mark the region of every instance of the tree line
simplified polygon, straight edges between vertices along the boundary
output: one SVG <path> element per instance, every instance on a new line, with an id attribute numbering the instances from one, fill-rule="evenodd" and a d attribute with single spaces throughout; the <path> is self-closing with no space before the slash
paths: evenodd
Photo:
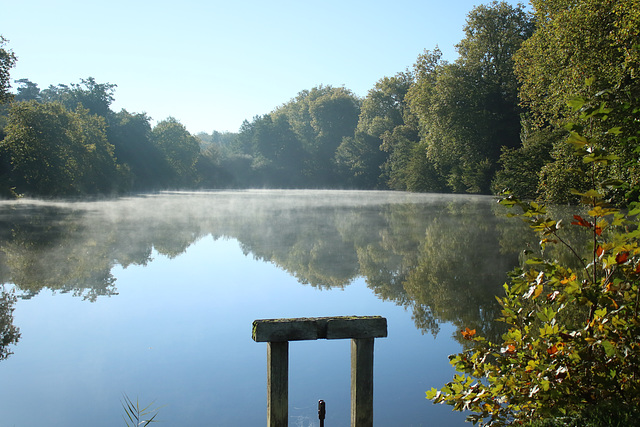
<path id="1" fill-rule="evenodd" d="M 109 108 L 114 98 L 115 84 L 99 83 L 90 77 L 77 84 L 52 86 L 41 91 L 36 84 L 26 79 L 17 80 L 18 88 L 10 104 L 4 106 L 3 140 L 0 146 L 0 184 L 5 195 L 16 193 L 41 196 L 64 197 L 92 194 L 115 194 L 127 191 L 139 191 L 196 186 L 203 183 L 210 158 L 200 150 L 200 143 L 175 119 L 169 118 L 151 126 L 149 117 L 143 113 L 130 113 L 124 109 L 116 113 Z"/>
<path id="2" fill-rule="evenodd" d="M 567 156 L 565 124 L 577 117 L 568 101 L 597 95 L 605 102 L 621 104 L 631 112 L 638 103 L 638 48 L 640 21 L 637 0 L 531 0 L 531 13 L 523 6 L 497 2 L 475 7 L 468 15 L 464 30 L 465 37 L 456 45 L 459 56 L 454 62 L 444 61 L 438 46 L 419 55 L 413 67 L 378 81 L 363 99 L 344 87 L 320 86 L 301 91 L 295 98 L 267 113 L 245 121 L 237 133 L 189 134 L 177 120 L 169 118 L 152 127 L 146 114 L 110 111 L 115 85 L 88 78 L 77 84 L 52 86 L 42 91 L 30 80 L 18 80 L 17 94 L 8 94 L 8 72 L 16 58 L 0 44 L 0 87 L 4 98 L 14 98 L 3 106 L 0 151 L 0 180 L 5 191 L 51 196 L 196 187 L 351 188 L 487 194 L 509 189 L 521 198 L 542 198 L 555 202 L 574 202 L 571 190 L 585 187 L 585 166 Z M 638 199 L 638 122 L 613 114 L 606 125 L 632 136 L 622 141 L 606 137 L 603 143 L 620 159 L 619 167 L 608 169 L 609 179 L 628 183 L 610 194 L 620 202 Z M 603 133 L 602 125 L 593 124 L 584 135 Z M 34 134 L 36 122 L 42 129 Z"/>

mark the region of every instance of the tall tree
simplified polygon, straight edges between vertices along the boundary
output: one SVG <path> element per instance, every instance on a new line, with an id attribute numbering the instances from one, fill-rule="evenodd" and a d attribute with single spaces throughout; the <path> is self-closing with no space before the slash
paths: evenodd
<path id="1" fill-rule="evenodd" d="M 152 130 L 152 140 L 164 155 L 168 163 L 172 173 L 172 179 L 171 184 L 180 187 L 185 187 L 190 185 L 196 180 L 195 166 L 200 150 L 200 146 L 197 139 L 189 133 L 186 129 L 179 121 L 174 118 L 170 117 L 158 123 Z"/>
<path id="2" fill-rule="evenodd" d="M 109 124 L 107 131 L 109 141 L 114 147 L 116 159 L 129 173 L 129 187 L 135 191 L 163 188 L 168 185 L 170 170 L 169 165 L 163 153 L 157 145 L 153 143 L 150 119 L 145 113 L 130 113 L 124 109 L 109 116 Z"/>
<path id="3" fill-rule="evenodd" d="M 358 118 L 360 111 L 359 99 L 349 90 L 342 88 L 334 88 L 328 93 L 314 100 L 309 106 L 309 113 L 311 117 L 311 125 L 316 132 L 315 141 L 309 149 L 311 161 L 308 166 L 310 174 L 316 185 L 336 185 L 340 181 L 335 164 L 335 153 L 343 138 L 353 135 L 358 122 Z"/>
<path id="4" fill-rule="evenodd" d="M 5 46 L 8 41 L 4 37 L 0 35 L 0 104 L 5 102 L 12 96 L 9 92 L 10 87 L 10 70 L 15 64 L 17 60 L 16 56 L 12 51 L 5 48 Z"/>
<path id="5" fill-rule="evenodd" d="M 273 112 L 274 117 L 278 115 L 285 115 L 304 152 L 304 162 L 301 166 L 305 181 L 307 186 L 337 186 L 341 181 L 336 163 L 335 154 L 344 137 L 353 136 L 357 124 L 360 111 L 360 99 L 347 89 L 328 86 L 320 86 L 309 90 L 301 91 L 296 97 Z"/>
<path id="6" fill-rule="evenodd" d="M 354 182 L 358 187 L 371 188 L 386 186 L 383 170 L 383 166 L 389 157 L 389 152 L 382 149 L 385 139 L 389 138 L 394 129 L 405 124 L 405 117 L 409 112 L 405 97 L 413 82 L 413 73 L 405 72 L 392 77 L 385 77 L 377 82 L 363 101 L 356 129 L 354 136 L 344 138 L 337 150 L 336 157 L 338 163 L 344 165 L 348 170 Z"/>
<path id="7" fill-rule="evenodd" d="M 576 95 L 589 96 L 589 91 L 614 90 L 618 96 L 638 99 L 640 90 L 640 54 L 638 48 L 640 37 L 640 0 L 532 0 L 536 21 L 536 30 L 532 37 L 525 42 L 515 58 L 515 70 L 522 84 L 520 97 L 536 119 L 538 124 L 557 123 L 565 117 L 575 117 L 567 105 L 567 99 Z M 585 87 L 586 78 L 594 78 L 591 87 Z"/>
<path id="8" fill-rule="evenodd" d="M 517 102 L 518 84 L 513 72 L 513 56 L 533 30 L 532 20 L 522 5 L 514 7 L 505 2 L 494 2 L 487 6 L 478 6 L 469 13 L 465 27 L 465 38 L 456 46 L 460 55 L 456 63 L 440 64 L 438 54 L 430 54 L 420 57 L 417 66 L 417 82 L 410 94 L 412 111 L 419 117 L 422 137 L 426 143 L 428 157 L 440 175 L 444 177 L 450 190 L 457 192 L 488 193 L 491 179 L 495 172 L 502 147 L 514 147 L 519 145 L 520 119 L 521 112 Z"/>
<path id="9" fill-rule="evenodd" d="M 114 99 L 114 92 L 117 85 L 109 83 L 97 83 L 93 76 L 86 79 L 81 79 L 79 83 L 73 83 L 69 86 L 62 84 L 55 86 L 51 86 L 41 92 L 42 99 L 46 102 L 50 102 L 57 101 L 62 103 L 67 109 L 72 110 L 76 108 L 79 104 L 88 109 L 92 114 L 96 114 L 106 118 L 111 111 L 110 106 Z"/>
<path id="10" fill-rule="evenodd" d="M 14 81 L 18 83 L 17 92 L 13 99 L 16 101 L 24 101 L 35 100 L 39 101 L 42 99 L 39 88 L 37 84 L 25 78 Z"/>
<path id="11" fill-rule="evenodd" d="M 583 99 L 590 99 L 597 104 L 588 107 L 623 105 L 623 109 L 612 109 L 606 121 L 591 123 L 584 133 L 586 137 L 601 135 L 614 127 L 631 138 L 619 139 L 610 133 L 603 138 L 598 138 L 600 144 L 620 158 L 619 167 L 607 168 L 608 177 L 629 183 L 625 194 L 613 191 L 610 196 L 622 204 L 639 198 L 640 174 L 638 151 L 638 137 L 640 129 L 637 118 L 630 120 L 631 112 L 640 105 L 640 54 L 638 48 L 640 37 L 640 0 L 532 0 L 537 26 L 532 37 L 525 42 L 516 56 L 515 70 L 522 84 L 520 95 L 522 102 L 530 111 L 531 121 L 544 133 L 546 127 L 562 125 L 568 121 L 575 121 L 582 113 Z M 545 165 L 541 172 L 540 192 L 548 201 L 565 202 L 576 198 L 569 193 L 570 188 L 584 188 L 587 180 L 575 172 L 586 168 L 584 164 L 568 164 L 564 137 L 560 136 L 553 141 L 553 162 Z"/>

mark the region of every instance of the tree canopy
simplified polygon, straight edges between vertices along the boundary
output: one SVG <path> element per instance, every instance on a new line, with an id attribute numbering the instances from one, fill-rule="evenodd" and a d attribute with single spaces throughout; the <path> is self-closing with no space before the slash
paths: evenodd
<path id="1" fill-rule="evenodd" d="M 410 105 L 419 120 L 421 136 L 427 152 L 426 158 L 431 162 L 438 175 L 443 178 L 449 191 L 458 192 L 488 193 L 491 180 L 497 169 L 497 163 L 502 147 L 517 147 L 520 142 L 520 109 L 517 102 L 518 84 L 513 73 L 513 57 L 521 45 L 531 34 L 533 27 L 531 18 L 524 10 L 522 6 L 514 7 L 506 3 L 495 2 L 488 6 L 479 6 L 469 13 L 465 29 L 465 37 L 457 46 L 460 57 L 455 63 L 440 63 L 440 51 L 426 52 L 420 57 L 415 67 L 417 71 L 417 84 L 410 90 Z"/>
<path id="2" fill-rule="evenodd" d="M 569 192 L 571 188 L 584 189 L 587 182 L 584 176 L 585 166 L 570 160 L 565 147 L 563 133 L 549 130 L 561 128 L 565 123 L 574 121 L 579 115 L 575 106 L 595 96 L 603 103 L 622 103 L 626 108 L 610 113 L 607 122 L 592 122 L 584 132 L 587 137 L 605 133 L 612 128 L 619 128 L 627 137 L 621 140 L 610 134 L 599 142 L 621 159 L 620 165 L 606 170 L 610 179 L 620 179 L 629 183 L 626 193 L 620 191 L 611 195 L 619 204 L 638 199 L 638 194 L 630 190 L 639 183 L 637 148 L 638 122 L 629 119 L 630 108 L 637 106 L 640 93 L 638 74 L 638 46 L 640 22 L 639 4 L 636 0 L 604 1 L 533 0 L 534 9 L 536 26 L 533 35 L 525 41 L 515 56 L 515 72 L 522 85 L 519 94 L 521 101 L 527 112 L 523 127 L 526 133 L 522 148 L 504 154 L 503 163 L 511 162 L 510 156 L 518 156 L 525 150 L 531 150 L 532 144 L 542 144 L 537 163 L 537 176 L 531 176 L 526 185 L 529 189 L 537 188 L 536 196 L 555 202 L 576 202 L 577 198 Z M 501 177 L 513 181 L 514 175 L 507 173 Z M 507 183 L 497 179 L 495 189 Z"/>
<path id="3" fill-rule="evenodd" d="M 10 90 L 10 70 L 15 64 L 17 59 L 15 55 L 11 50 L 7 50 L 5 47 L 7 40 L 0 35 L 0 104 L 6 102 L 10 97 L 9 88 Z"/>
<path id="4" fill-rule="evenodd" d="M 8 159 L 11 165 L 9 181 L 23 191 L 46 196 L 67 196 L 118 191 L 119 171 L 113 152 L 113 147 L 107 140 L 104 119 L 95 115 L 91 115 L 87 109 L 80 107 L 75 111 L 69 111 L 61 103 L 39 103 L 34 100 L 15 104 L 10 110 L 9 121 L 6 129 L 7 135 L 0 144 L 1 155 Z"/>

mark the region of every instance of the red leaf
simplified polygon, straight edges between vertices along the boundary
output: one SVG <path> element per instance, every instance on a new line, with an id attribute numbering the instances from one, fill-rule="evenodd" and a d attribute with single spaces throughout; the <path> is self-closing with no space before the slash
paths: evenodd
<path id="1" fill-rule="evenodd" d="M 627 252 L 623 252 L 616 255 L 616 263 L 621 264 L 627 261 L 629 257 L 629 253 Z"/>
<path id="2" fill-rule="evenodd" d="M 598 246 L 597 251 L 596 249 L 596 254 L 599 259 L 604 253 L 604 248 L 603 250 L 602 246 Z"/>
<path id="3" fill-rule="evenodd" d="M 573 216 L 576 221 L 571 222 L 572 225 L 578 225 L 590 228 L 592 227 L 592 224 L 587 221 L 580 216 L 579 215 L 575 215 Z"/>

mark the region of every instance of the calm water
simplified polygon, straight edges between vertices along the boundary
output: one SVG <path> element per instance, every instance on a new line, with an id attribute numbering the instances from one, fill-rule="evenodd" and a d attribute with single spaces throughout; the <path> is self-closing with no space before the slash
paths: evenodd
<path id="1" fill-rule="evenodd" d="M 0 276 L 6 290 L 15 289 L 18 296 L 13 322 L 21 331 L 20 341 L 9 348 L 15 353 L 0 363 L 0 427 L 61 426 L 123 426 L 122 394 L 162 407 L 157 418 L 166 426 L 258 426 L 266 424 L 266 345 L 251 340 L 251 324 L 254 319 L 344 315 L 382 315 L 388 319 L 388 337 L 375 341 L 374 418 L 377 426 L 463 426 L 464 415 L 425 400 L 424 391 L 442 385 L 454 375 L 446 357 L 462 349 L 459 330 L 469 326 L 488 336 L 500 335 L 502 326 L 492 321 L 498 313 L 493 295 L 500 294 L 507 273 L 516 263 L 526 235 L 517 220 L 507 219 L 492 197 L 438 196 L 388 192 L 325 191 L 228 191 L 199 193 L 165 193 L 101 202 L 59 203 L 28 200 L 0 203 Z M 349 426 L 349 340 L 290 343 L 289 426 L 317 426 L 317 400 L 327 401 L 327 427 Z"/>

